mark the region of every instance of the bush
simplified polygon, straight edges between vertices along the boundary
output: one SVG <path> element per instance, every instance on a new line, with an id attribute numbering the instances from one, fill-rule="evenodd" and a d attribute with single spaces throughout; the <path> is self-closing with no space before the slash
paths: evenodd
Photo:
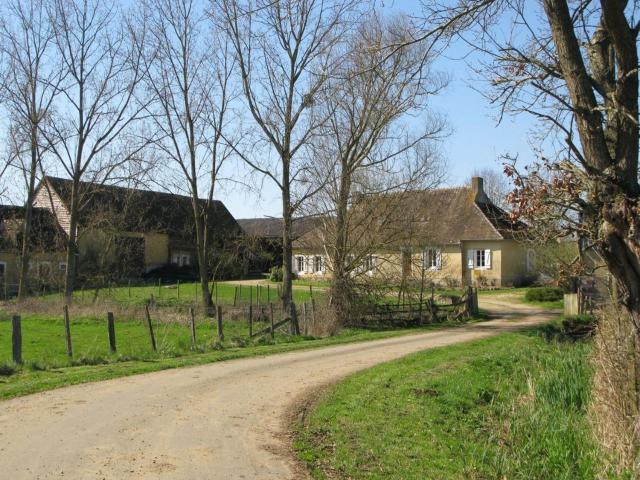
<path id="1" fill-rule="evenodd" d="M 528 289 L 525 295 L 525 299 L 530 302 L 552 302 L 562 300 L 564 292 L 561 288 L 555 287 L 539 287 L 537 288 L 532 288 Z"/>
<path id="2" fill-rule="evenodd" d="M 272 267 L 270 270 L 269 276 L 269 280 L 273 282 L 282 282 L 283 278 L 283 268 L 281 267 Z M 292 271 L 292 279 L 296 280 L 297 276 L 296 273 Z"/>

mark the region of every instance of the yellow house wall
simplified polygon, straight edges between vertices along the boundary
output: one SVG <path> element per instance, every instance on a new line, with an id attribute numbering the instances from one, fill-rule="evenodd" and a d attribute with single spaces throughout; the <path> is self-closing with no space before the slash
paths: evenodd
<path id="1" fill-rule="evenodd" d="M 49 278 L 40 279 L 42 283 L 53 284 L 61 283 L 64 276 L 63 272 L 59 268 L 59 263 L 65 261 L 65 256 L 64 252 L 31 252 L 30 259 L 29 279 L 38 279 L 38 265 L 45 262 L 49 264 L 51 274 Z M 0 252 L 0 262 L 6 263 L 6 273 L 5 278 L 0 279 L 0 288 L 4 288 L 4 284 L 13 285 L 17 285 L 19 280 L 20 258 L 18 254 L 11 252 Z"/>
<path id="2" fill-rule="evenodd" d="M 117 235 L 139 238 L 144 238 L 144 260 L 145 270 L 151 270 L 169 263 L 169 235 L 161 233 L 149 233 L 121 232 Z M 115 254 L 114 246 L 111 243 L 112 238 L 107 234 L 99 230 L 84 230 L 79 237 L 78 242 L 80 255 L 85 255 L 88 251 L 94 249 L 103 250 L 110 248 L 109 254 L 112 258 Z"/>
<path id="3" fill-rule="evenodd" d="M 506 240 L 502 242 L 502 255 L 503 259 L 502 266 L 502 284 L 505 286 L 510 286 L 514 283 L 530 274 L 527 270 L 527 252 L 528 248 L 524 245 L 514 240 Z"/>

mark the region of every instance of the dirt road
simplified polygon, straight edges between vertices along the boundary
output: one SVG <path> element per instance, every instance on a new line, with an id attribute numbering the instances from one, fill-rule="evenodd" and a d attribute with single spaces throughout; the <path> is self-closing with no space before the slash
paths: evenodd
<path id="1" fill-rule="evenodd" d="M 172 370 L 71 387 L 0 402 L 0 478 L 13 479 L 202 479 L 299 479 L 304 476 L 296 466 L 288 453 L 285 414 L 292 403 L 310 389 L 336 380 L 355 371 L 417 351 L 485 337 L 550 318 L 550 314 L 522 306 L 506 304 L 492 297 L 483 302 L 482 307 L 500 314 L 503 318 L 460 328 L 347 345 L 219 363 L 177 370 Z"/>

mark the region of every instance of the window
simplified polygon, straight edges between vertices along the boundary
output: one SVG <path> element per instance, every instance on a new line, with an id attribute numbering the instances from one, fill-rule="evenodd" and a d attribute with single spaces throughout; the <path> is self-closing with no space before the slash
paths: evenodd
<path id="1" fill-rule="evenodd" d="M 186 266 L 189 265 L 190 261 L 189 256 L 183 255 L 182 258 L 182 266 Z"/>
<path id="2" fill-rule="evenodd" d="M 487 249 L 473 249 L 468 251 L 467 259 L 468 261 L 468 269 L 491 269 L 491 250 Z"/>
<path id="3" fill-rule="evenodd" d="M 441 250 L 434 248 L 428 248 L 423 251 L 423 268 L 426 270 L 440 270 L 442 265 L 442 259 Z"/>
<path id="4" fill-rule="evenodd" d="M 63 273 L 66 272 L 67 268 L 67 263 L 65 262 L 59 262 L 58 266 L 58 270 Z"/>
<path id="5" fill-rule="evenodd" d="M 305 268 L 305 260 L 303 256 L 297 256 L 296 259 L 296 271 L 299 272 L 303 272 Z"/>
<path id="6" fill-rule="evenodd" d="M 323 268 L 323 257 L 318 255 L 314 257 L 314 272 L 318 273 L 322 272 Z"/>
<path id="7" fill-rule="evenodd" d="M 186 266 L 190 265 L 190 255 L 187 253 L 182 252 L 178 252 L 173 254 L 172 259 L 172 263 L 178 266 Z"/>
<path id="8" fill-rule="evenodd" d="M 38 265 L 38 274 L 39 278 L 47 278 L 50 276 L 51 272 L 51 266 L 49 262 L 40 262 Z"/>
<path id="9" fill-rule="evenodd" d="M 6 262 L 0 262 L 0 278 L 5 276 L 6 272 Z"/>
<path id="10" fill-rule="evenodd" d="M 370 272 L 374 270 L 376 262 L 375 263 L 376 258 L 372 255 L 367 255 L 365 258 L 365 270 L 366 272 Z"/>

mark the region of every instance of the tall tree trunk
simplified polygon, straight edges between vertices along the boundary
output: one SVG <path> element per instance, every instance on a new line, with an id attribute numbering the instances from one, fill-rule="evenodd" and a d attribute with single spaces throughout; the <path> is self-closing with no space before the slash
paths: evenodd
<path id="1" fill-rule="evenodd" d="M 18 301 L 22 301 L 26 297 L 28 287 L 27 283 L 30 255 L 30 247 L 29 242 L 31 234 L 33 213 L 33 201 L 37 168 L 38 153 L 37 150 L 37 135 L 36 131 L 37 127 L 32 125 L 31 132 L 31 160 L 29 174 L 27 198 L 23 228 L 23 235 L 21 249 L 20 268 L 18 290 Z"/>
<path id="2" fill-rule="evenodd" d="M 292 280 L 293 280 L 292 269 L 293 260 L 292 256 L 293 252 L 292 245 L 292 213 L 290 192 L 289 169 L 289 160 L 283 162 L 282 200 L 283 204 L 283 271 L 281 295 L 283 311 L 291 320 L 292 332 L 298 335 L 299 331 L 296 312 L 293 305 Z"/>
<path id="3" fill-rule="evenodd" d="M 330 290 L 333 311 L 336 319 L 342 323 L 347 315 L 351 314 L 351 295 L 352 291 L 349 279 L 349 273 L 347 268 L 348 246 L 348 203 L 350 195 L 351 183 L 351 173 L 348 165 L 343 162 L 341 173 L 340 183 L 336 205 L 335 244 L 332 276 Z"/>
<path id="4" fill-rule="evenodd" d="M 67 266 L 65 274 L 65 280 L 64 295 L 65 303 L 69 305 L 72 303 L 77 271 L 78 254 L 79 254 L 77 241 L 78 219 L 79 211 L 78 213 L 79 178 L 76 176 L 73 180 L 70 205 L 70 216 L 69 229 L 66 252 L 66 260 Z"/>
<path id="5" fill-rule="evenodd" d="M 203 305 L 207 316 L 213 315 L 213 302 L 209 286 L 206 233 L 207 223 L 205 219 L 208 213 L 204 214 L 201 210 L 197 197 L 192 198 L 196 233 L 196 239 L 199 275 Z"/>

